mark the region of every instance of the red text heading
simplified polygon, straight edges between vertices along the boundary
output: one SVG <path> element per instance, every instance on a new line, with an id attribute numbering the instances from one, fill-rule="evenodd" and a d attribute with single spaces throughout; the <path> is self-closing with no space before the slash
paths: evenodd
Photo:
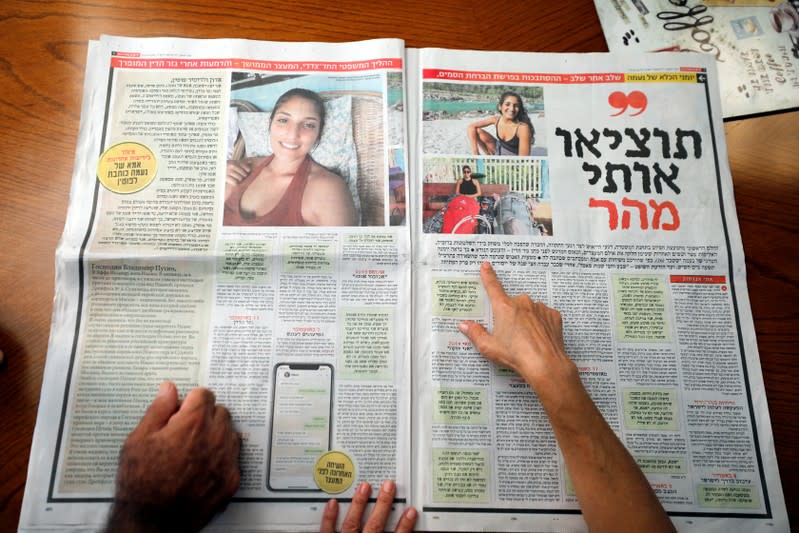
<path id="1" fill-rule="evenodd" d="M 578 73 L 574 74 L 548 73 L 513 72 L 492 72 L 434 69 L 423 69 L 423 79 L 428 80 L 451 81 L 496 82 L 510 82 L 544 84 L 567 84 L 618 83 L 625 82 L 624 73 Z"/>
<path id="2" fill-rule="evenodd" d="M 112 57 L 110 65 L 114 68 L 137 69 L 174 69 L 178 70 L 207 69 L 231 69 L 257 71 L 350 72 L 383 69 L 402 69 L 402 58 L 382 58 L 359 61 L 337 62 L 309 61 L 277 61 L 255 60 L 234 58 L 230 59 L 221 58 L 215 59 L 157 58 L 143 58 L 125 57 L 118 55 Z"/>

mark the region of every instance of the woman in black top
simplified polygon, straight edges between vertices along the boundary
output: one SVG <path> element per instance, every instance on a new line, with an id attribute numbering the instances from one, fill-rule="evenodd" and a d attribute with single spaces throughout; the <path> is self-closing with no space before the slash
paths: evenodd
<path id="1" fill-rule="evenodd" d="M 480 196 L 482 194 L 480 184 L 478 180 L 472 177 L 472 171 L 469 165 L 464 165 L 462 168 L 463 177 L 456 182 L 456 194 L 474 197 Z"/>
<path id="2" fill-rule="evenodd" d="M 526 156 L 530 155 L 531 147 L 534 141 L 534 128 L 525 108 L 520 95 L 512 91 L 506 91 L 501 94 L 497 107 L 498 115 L 492 115 L 467 125 L 467 134 L 473 155 L 478 155 L 482 152 L 487 155 L 497 155 Z M 495 136 L 483 129 L 494 125 Z"/>

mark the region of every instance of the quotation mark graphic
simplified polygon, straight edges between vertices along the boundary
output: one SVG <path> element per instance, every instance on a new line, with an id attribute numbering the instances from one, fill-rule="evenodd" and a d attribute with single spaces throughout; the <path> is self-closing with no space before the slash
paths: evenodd
<path id="1" fill-rule="evenodd" d="M 646 110 L 648 102 L 646 95 L 642 92 L 637 90 L 626 94 L 621 91 L 615 91 L 609 95 L 608 102 L 611 107 L 620 111 L 609 116 L 617 116 L 622 114 L 629 108 L 635 109 L 639 111 L 629 114 L 629 116 L 638 116 Z"/>
<path id="2" fill-rule="evenodd" d="M 622 39 L 623 43 L 625 46 L 629 46 L 630 43 L 634 41 L 636 43 L 640 43 L 640 39 L 636 36 L 635 31 L 631 29 L 624 34 Z"/>

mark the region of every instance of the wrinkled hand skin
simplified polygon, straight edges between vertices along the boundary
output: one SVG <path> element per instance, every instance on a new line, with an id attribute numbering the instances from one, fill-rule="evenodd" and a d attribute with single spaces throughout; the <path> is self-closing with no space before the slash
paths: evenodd
<path id="1" fill-rule="evenodd" d="M 514 370 L 525 378 L 543 402 L 561 398 L 564 389 L 582 389 L 577 368 L 568 356 L 564 348 L 562 319 L 560 313 L 540 302 L 533 302 L 528 295 L 507 296 L 492 266 L 485 262 L 480 269 L 480 274 L 494 313 L 494 327 L 491 333 L 478 323 L 466 320 L 460 326 L 461 330 L 484 356 L 493 361 Z"/>
<path id="2" fill-rule="evenodd" d="M 138 425 L 127 438 L 122 448 L 117 476 L 115 501 L 106 531 L 111 532 L 196 532 L 206 525 L 216 513 L 224 508 L 239 486 L 239 437 L 233 430 L 230 415 L 226 408 L 216 404 L 214 394 L 206 389 L 193 389 L 180 404 L 174 383 L 164 382 L 159 389 L 159 393 Z"/>

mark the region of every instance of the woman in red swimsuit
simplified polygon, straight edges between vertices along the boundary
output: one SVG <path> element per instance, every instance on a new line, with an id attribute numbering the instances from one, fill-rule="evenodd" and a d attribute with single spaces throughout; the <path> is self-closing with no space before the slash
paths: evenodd
<path id="1" fill-rule="evenodd" d="M 226 175 L 224 225 L 243 226 L 352 226 L 358 223 L 352 197 L 343 179 L 315 162 L 309 154 L 321 137 L 325 121 L 325 111 L 322 99 L 315 92 L 304 89 L 291 89 L 278 98 L 270 117 L 269 134 L 273 154 L 267 157 L 250 158 L 240 161 L 228 161 Z"/>
<path id="2" fill-rule="evenodd" d="M 504 91 L 500 97 L 497 107 L 499 115 L 485 118 L 472 123 L 467 128 L 467 134 L 473 155 L 480 155 L 481 151 L 484 155 L 511 155 L 528 156 L 534 140 L 534 129 L 525 109 L 520 95 L 511 91 Z M 496 137 L 482 128 L 495 125 Z"/>

